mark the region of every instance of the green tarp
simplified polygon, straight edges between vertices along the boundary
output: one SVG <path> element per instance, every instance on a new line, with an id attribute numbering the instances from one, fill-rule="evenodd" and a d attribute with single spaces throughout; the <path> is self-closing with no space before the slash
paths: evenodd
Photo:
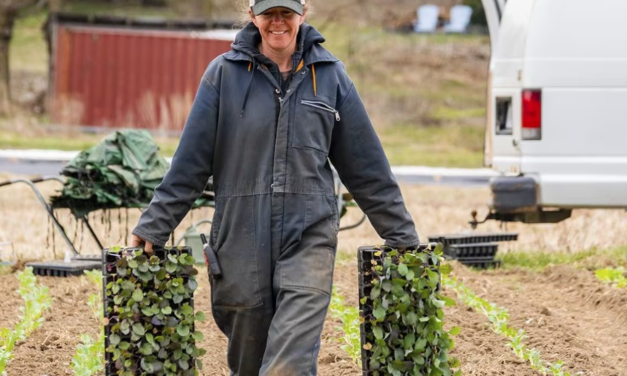
<path id="1" fill-rule="evenodd" d="M 53 208 L 70 208 L 76 217 L 82 217 L 93 210 L 130 207 L 145 207 L 153 197 L 155 187 L 160 183 L 169 167 L 167 160 L 158 154 L 158 147 L 147 130 L 121 130 L 113 133 L 106 137 L 102 142 L 88 150 L 81 152 L 64 167 L 61 174 L 67 177 L 60 195 L 51 198 L 51 204 Z M 211 205 L 211 200 L 201 197 L 193 206 L 202 206 Z"/>

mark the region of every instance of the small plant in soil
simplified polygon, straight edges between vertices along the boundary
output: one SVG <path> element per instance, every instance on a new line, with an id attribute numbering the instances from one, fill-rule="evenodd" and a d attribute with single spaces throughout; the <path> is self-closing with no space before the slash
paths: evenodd
<path id="1" fill-rule="evenodd" d="M 617 288 L 627 288 L 627 279 L 625 276 L 627 275 L 625 270 L 622 266 L 617 268 L 608 268 L 596 270 L 595 273 L 598 279 L 613 286 Z"/>
<path id="2" fill-rule="evenodd" d="M 532 369 L 538 371 L 544 375 L 563 376 L 572 376 L 569 372 L 563 369 L 564 365 L 562 361 L 551 363 L 542 359 L 538 350 L 530 348 L 523 343 L 523 340 L 527 338 L 526 332 L 522 329 L 517 329 L 510 326 L 509 321 L 510 317 L 506 310 L 478 296 L 461 282 L 454 278 L 445 278 L 442 283 L 457 294 L 459 300 L 475 310 L 484 314 L 492 324 L 495 332 L 505 337 L 509 340 L 508 345 L 514 352 L 518 356 L 529 363 Z"/>
<path id="3" fill-rule="evenodd" d="M 343 335 L 340 339 L 341 344 L 340 348 L 346 352 L 355 363 L 361 366 L 360 325 L 360 319 L 359 310 L 355 307 L 344 305 L 344 299 L 334 287 L 329 308 L 331 315 L 342 323 L 342 327 L 336 326 L 335 331 L 343 333 Z"/>
<path id="4" fill-rule="evenodd" d="M 99 269 L 92 271 L 85 271 L 86 279 L 91 283 L 97 287 L 97 293 L 90 294 L 87 303 L 91 310 L 101 332 L 94 338 L 89 334 L 81 334 L 79 343 L 76 348 L 70 367 L 74 376 L 91 376 L 104 370 L 104 346 L 105 339 L 103 327 L 104 318 L 103 315 L 102 282 L 102 273 Z"/>
<path id="5" fill-rule="evenodd" d="M 450 271 L 450 265 L 440 265 L 442 253 L 440 245 L 434 250 L 429 247 L 401 252 L 397 250 L 383 249 L 374 253 L 369 270 L 365 270 L 364 279 L 369 281 L 369 294 L 361 298 L 365 329 L 364 348 L 368 362 L 368 370 L 375 376 L 393 375 L 430 376 L 453 375 L 453 368 L 459 367 L 459 360 L 449 356 L 449 351 L 455 345 L 450 336 L 460 332 L 457 326 L 448 331 L 444 330 L 444 306 L 456 304 L 452 300 L 439 294 L 440 273 L 445 274 Z M 462 374 L 458 370 L 455 375 Z"/>
<path id="6" fill-rule="evenodd" d="M 125 250 L 113 247 L 108 253 L 121 255 L 114 265 L 106 264 L 107 272 L 115 271 L 115 275 L 110 275 L 106 287 L 106 312 L 108 331 L 108 346 L 105 350 L 112 355 L 114 374 L 125 376 L 150 374 L 159 375 L 176 375 L 187 376 L 198 375 L 197 369 L 202 369 L 202 364 L 198 358 L 205 354 L 205 350 L 198 348 L 196 343 L 203 338 L 202 333 L 194 330 L 194 321 L 203 321 L 205 316 L 202 312 L 194 314 L 193 303 L 193 294 L 198 285 L 196 280 L 197 270 L 193 267 L 194 257 L 176 248 L 163 251 L 160 257 L 156 255 L 148 256 L 141 249 Z"/>
<path id="7" fill-rule="evenodd" d="M 73 357 L 71 367 L 73 375 L 78 376 L 90 376 L 100 372 L 103 368 L 104 338 L 104 334 L 101 334 L 94 339 L 90 334 L 80 334 L 80 343 L 76 346 L 76 351 Z"/>
<path id="8" fill-rule="evenodd" d="M 24 306 L 20 308 L 21 315 L 19 321 L 14 328 L 0 328 L 0 375 L 5 375 L 5 369 L 8 363 L 13 357 L 12 352 L 17 341 L 23 341 L 30 336 L 33 331 L 40 327 L 44 320 L 43 314 L 52 304 L 52 300 L 47 287 L 37 284 L 37 280 L 31 268 L 27 267 L 24 271 L 16 273 L 16 276 L 20 283 L 19 294 L 24 301 Z"/>

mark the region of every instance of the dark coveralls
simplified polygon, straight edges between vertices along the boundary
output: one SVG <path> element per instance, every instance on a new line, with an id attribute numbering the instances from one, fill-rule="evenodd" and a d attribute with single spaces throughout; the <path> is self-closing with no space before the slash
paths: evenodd
<path id="1" fill-rule="evenodd" d="M 300 28 L 297 48 L 293 78 L 288 86 L 281 87 L 277 66 L 257 51 L 261 38 L 252 22 L 238 34 L 231 51 L 213 60 L 204 74 L 171 167 L 133 233 L 157 245 L 163 245 L 186 214 L 212 174 L 216 197 L 210 242 L 217 254 L 224 277 L 212 281 L 212 310 L 215 321 L 228 338 L 228 362 L 232 375 L 247 376 L 257 375 L 288 376 L 315 375 L 322 328 L 330 299 L 339 220 L 334 194 L 333 175 L 329 161 L 335 166 L 343 182 L 386 244 L 395 247 L 416 246 L 419 241 L 412 219 L 405 207 L 399 188 L 359 96 L 342 63 L 320 45 L 325 39 L 312 27 L 304 23 Z"/>

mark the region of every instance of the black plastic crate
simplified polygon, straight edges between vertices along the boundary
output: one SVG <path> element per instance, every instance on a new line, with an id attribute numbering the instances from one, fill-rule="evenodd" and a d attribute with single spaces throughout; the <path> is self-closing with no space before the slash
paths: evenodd
<path id="1" fill-rule="evenodd" d="M 519 238 L 517 233 L 471 233 L 469 234 L 450 234 L 429 236 L 428 238 L 430 242 L 442 243 L 446 250 L 448 245 L 457 244 L 489 243 L 508 241 L 515 241 Z"/>
<path id="2" fill-rule="evenodd" d="M 73 276 L 78 276 L 84 274 L 85 271 L 90 270 L 96 270 L 101 268 L 101 261 L 99 260 L 92 261 L 78 260 L 73 259 L 69 262 L 65 262 L 64 260 L 56 260 L 41 262 L 30 262 L 25 265 L 33 268 L 33 274 L 41 276 L 66 277 Z"/>
<path id="3" fill-rule="evenodd" d="M 445 248 L 444 253 L 452 258 L 458 259 L 463 258 L 494 258 L 498 250 L 498 243 L 474 243 L 472 244 L 452 244 Z"/>
<path id="4" fill-rule="evenodd" d="M 102 256 L 100 255 L 77 255 L 73 257 L 72 256 L 72 260 L 83 261 L 96 261 L 100 263 L 102 259 Z"/>
<path id="5" fill-rule="evenodd" d="M 102 253 L 102 261 L 98 263 L 101 268 L 103 276 L 103 305 L 105 321 L 105 349 L 109 347 L 109 338 L 111 334 L 111 327 L 117 323 L 113 315 L 108 312 L 108 307 L 113 308 L 114 304 L 113 299 L 107 297 L 106 287 L 108 283 L 117 281 L 117 261 L 129 254 L 139 249 L 137 248 L 126 248 L 118 252 L 111 253 L 108 249 L 104 249 Z M 160 260 L 165 261 L 168 254 L 173 254 L 177 255 L 184 254 L 192 255 L 192 251 L 190 247 L 178 247 L 169 249 L 159 248 L 154 249 L 154 253 Z M 105 351 L 105 376 L 117 376 L 117 371 L 113 359 L 113 354 Z M 182 300 L 179 305 L 189 304 L 194 309 L 194 298 Z M 192 325 L 191 331 L 192 333 L 196 330 Z M 195 358 L 190 362 L 195 365 Z"/>
<path id="6" fill-rule="evenodd" d="M 477 257 L 472 257 L 468 258 L 450 259 L 457 261 L 466 266 L 478 269 L 482 269 L 497 268 L 501 266 L 502 262 L 501 260 L 490 257 L 483 257 L 485 258 Z"/>
<path id="7" fill-rule="evenodd" d="M 461 258 L 463 259 L 457 259 L 457 261 L 465 265 L 473 268 L 482 269 L 497 268 L 501 266 L 501 260 L 492 258 L 465 258 L 467 259 Z"/>
<path id="8" fill-rule="evenodd" d="M 362 372 L 362 376 L 369 376 L 373 374 L 368 368 L 371 352 L 363 348 L 367 341 L 367 334 L 372 332 L 371 325 L 367 319 L 372 313 L 371 307 L 367 303 L 362 303 L 362 298 L 369 297 L 372 286 L 370 274 L 370 269 L 374 266 L 381 263 L 383 256 L 375 256 L 375 253 L 382 251 L 386 247 L 368 246 L 358 248 L 358 277 L 359 299 L 359 305 L 360 317 L 365 318 L 364 322 L 360 325 Z M 435 249 L 438 243 L 429 243 L 427 244 L 421 244 L 418 249 L 419 252 L 428 248 Z M 439 265 L 433 267 L 439 273 Z M 436 291 L 440 291 L 440 284 L 437 285 Z"/>

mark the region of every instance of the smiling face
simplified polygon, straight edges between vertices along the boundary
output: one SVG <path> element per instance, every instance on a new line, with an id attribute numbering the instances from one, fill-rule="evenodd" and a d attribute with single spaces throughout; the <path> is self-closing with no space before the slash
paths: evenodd
<path id="1" fill-rule="evenodd" d="M 281 55 L 293 53 L 295 49 L 297 36 L 300 25 L 305 21 L 305 14 L 300 15 L 286 8 L 276 7 L 269 10 L 256 16 L 250 11 L 252 21 L 259 30 L 262 37 L 262 49 L 264 54 L 277 54 Z"/>

